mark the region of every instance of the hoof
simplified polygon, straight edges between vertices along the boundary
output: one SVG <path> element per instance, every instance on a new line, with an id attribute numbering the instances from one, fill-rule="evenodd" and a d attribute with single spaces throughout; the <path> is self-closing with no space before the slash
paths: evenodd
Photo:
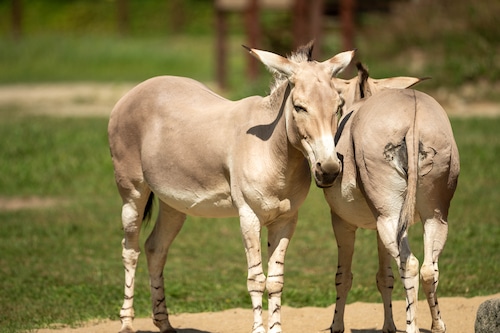
<path id="1" fill-rule="evenodd" d="M 263 326 L 261 325 L 260 325 L 257 327 L 252 329 L 252 333 L 266 333 L 266 332 Z"/>
<path id="2" fill-rule="evenodd" d="M 175 333 L 177 332 L 171 325 L 168 319 L 168 318 L 161 320 L 155 320 L 153 317 L 153 321 L 156 327 L 157 325 L 158 329 L 159 327 L 160 333 Z"/>
<path id="3" fill-rule="evenodd" d="M 384 324 L 384 327 L 382 331 L 384 333 L 396 333 L 397 331 L 395 326 L 393 322 L 392 325 L 387 325 L 387 328 Z"/>
<path id="4" fill-rule="evenodd" d="M 159 332 L 164 333 L 177 333 L 177 331 L 173 328 L 169 328 L 165 330 L 162 330 Z"/>
<path id="5" fill-rule="evenodd" d="M 344 327 L 339 327 L 341 328 L 332 326 L 330 328 L 330 333 L 344 333 Z"/>
<path id="6" fill-rule="evenodd" d="M 434 333 L 444 333 L 446 332 L 446 328 L 445 324 L 441 321 L 438 325 L 432 325 L 431 332 Z"/>

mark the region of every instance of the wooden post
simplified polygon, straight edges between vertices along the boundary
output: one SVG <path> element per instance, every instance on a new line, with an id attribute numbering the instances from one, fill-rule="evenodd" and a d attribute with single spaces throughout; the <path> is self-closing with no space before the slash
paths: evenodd
<path id="1" fill-rule="evenodd" d="M 307 24 L 308 18 L 308 11 L 307 0 L 295 0 L 293 7 L 293 37 L 294 49 L 296 49 L 300 46 L 308 42 L 309 34 L 308 27 L 310 26 Z"/>
<path id="2" fill-rule="evenodd" d="M 22 34 L 22 1 L 20 0 L 12 0 L 11 3 L 11 33 L 13 38 L 16 39 L 20 39 Z"/>
<path id="3" fill-rule="evenodd" d="M 227 56 L 227 50 L 226 43 L 227 31 L 226 14 L 223 9 L 216 6 L 216 56 L 215 54 L 216 62 L 216 78 L 218 85 L 220 89 L 225 89 L 227 86 L 227 76 L 226 72 Z"/>
<path id="4" fill-rule="evenodd" d="M 354 40 L 355 30 L 354 14 L 355 6 L 355 0 L 341 0 L 340 3 L 341 28 L 342 30 L 342 46 L 343 50 L 351 50 L 355 48 L 355 44 Z"/>
<path id="5" fill-rule="evenodd" d="M 168 12 L 169 22 L 168 24 L 169 30 L 175 34 L 181 33 L 185 25 L 186 20 L 185 5 L 186 7 L 184 0 L 167 0 Z"/>
<path id="6" fill-rule="evenodd" d="M 248 47 L 253 47 L 251 48 L 259 47 L 260 32 L 259 15 L 259 9 L 258 0 L 248 0 L 248 6 L 245 13 L 245 22 L 248 40 Z M 257 60 L 253 57 L 249 56 L 247 66 L 247 74 L 249 79 L 253 81 L 257 80 L 258 74 L 258 65 Z"/>
<path id="7" fill-rule="evenodd" d="M 354 39 L 355 35 L 355 25 L 354 18 L 355 4 L 355 0 L 341 0 L 340 5 L 341 26 L 342 34 L 342 51 L 351 50 L 355 48 L 355 43 Z M 354 69 L 354 65 L 352 63 L 343 71 L 343 75 L 350 78 L 356 73 Z"/>
<path id="8" fill-rule="evenodd" d="M 127 35 L 129 31 L 129 11 L 128 0 L 117 0 L 117 12 L 118 30 L 120 35 L 123 36 Z"/>
<path id="9" fill-rule="evenodd" d="M 310 28 L 310 35 L 309 39 L 313 39 L 315 40 L 313 52 L 313 59 L 319 59 L 322 55 L 322 50 L 323 22 L 324 4 L 324 0 L 311 0 L 311 8 L 309 20 Z"/>

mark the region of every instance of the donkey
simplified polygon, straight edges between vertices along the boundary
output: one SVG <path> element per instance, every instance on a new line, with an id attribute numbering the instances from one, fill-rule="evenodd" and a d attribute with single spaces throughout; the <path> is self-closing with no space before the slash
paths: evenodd
<path id="1" fill-rule="evenodd" d="M 331 211 L 331 220 L 338 246 L 338 268 L 336 276 L 337 299 L 331 332 L 344 332 L 344 312 L 347 296 L 352 284 L 351 265 L 357 228 L 376 229 L 378 238 L 379 269 L 376 276 L 377 284 L 384 303 L 384 319 L 383 332 L 396 332 L 392 312 L 391 297 L 394 279 L 390 262 L 392 257 L 396 260 L 406 293 L 407 307 L 406 333 L 419 332 L 416 320 L 419 279 L 419 262 L 411 252 L 407 237 L 407 230 L 414 220 L 420 218 L 424 228 L 424 261 L 420 271 L 424 291 L 429 305 L 432 318 L 432 333 L 445 332 L 445 325 L 441 318 L 436 293 L 438 282 L 438 258 L 445 244 L 448 230 L 448 214 L 450 203 L 456 189 L 459 172 L 459 157 L 451 126 L 444 110 L 433 98 L 419 91 L 405 89 L 421 81 L 410 77 L 400 77 L 378 80 L 370 79 L 364 67 L 358 63 L 358 76 L 350 80 L 332 79 L 346 101 L 335 138 L 337 152 L 342 162 L 342 171 L 331 187 L 323 190 Z"/>
<path id="2" fill-rule="evenodd" d="M 123 202 L 122 219 L 124 233 L 122 257 L 125 269 L 125 297 L 120 313 L 122 325 L 121 332 L 132 332 L 134 285 L 134 276 L 139 253 L 139 234 L 144 217 L 150 212 L 153 195 L 159 197 L 159 214 L 145 247 L 150 278 L 153 320 L 162 333 L 175 331 L 169 322 L 164 291 L 163 270 L 170 245 L 180 230 L 187 216 L 222 217 L 239 216 L 248 267 L 247 287 L 253 306 L 253 333 L 265 332 L 262 315 L 262 299 L 265 288 L 268 293 L 269 306 L 268 333 L 282 332 L 280 314 L 283 285 L 285 253 L 296 226 L 299 208 L 309 191 L 312 173 L 317 187 L 330 187 L 341 169 L 334 143 L 334 138 L 341 101 L 331 79 L 348 65 L 354 55 L 354 51 L 343 52 L 321 63 L 311 60 L 312 42 L 288 58 L 266 51 L 248 48 L 250 53 L 262 62 L 276 77 L 269 97 L 255 96 L 236 101 L 230 101 L 216 94 L 200 83 L 187 78 L 167 76 L 152 78 L 136 86 L 117 103 L 110 116 L 108 133 L 117 186 Z M 263 271 L 260 241 L 262 227 L 268 227 L 268 277 Z"/>

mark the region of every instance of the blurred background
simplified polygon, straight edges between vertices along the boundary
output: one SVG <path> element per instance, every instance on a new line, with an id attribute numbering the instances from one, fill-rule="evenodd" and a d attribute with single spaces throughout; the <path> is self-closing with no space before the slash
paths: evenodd
<path id="1" fill-rule="evenodd" d="M 315 58 L 321 61 L 347 49 L 358 48 L 356 59 L 367 65 L 373 78 L 396 76 L 433 77 L 416 86 L 441 102 L 450 115 L 461 158 L 461 174 L 450 214 L 450 235 L 440 261 L 440 296 L 464 296 L 491 295 L 499 292 L 500 258 L 500 135 L 500 28 L 498 24 L 499 0 L 162 0 L 0 0 L 0 333 L 23 332 L 57 324 L 74 326 L 95 318 L 117 320 L 123 296 L 123 272 L 120 243 L 123 236 L 120 219 L 121 202 L 115 186 L 107 139 L 107 117 L 116 101 L 133 86 L 153 76 L 169 74 L 195 78 L 229 99 L 268 94 L 271 75 L 242 48 L 242 44 L 287 55 L 299 45 L 315 39 Z M 237 219 L 221 220 L 189 218 L 170 251 L 166 269 L 167 297 L 171 313 L 211 311 L 251 306 L 246 287 L 246 263 Z M 314 186 L 300 211 L 298 227 L 287 254 L 286 287 L 282 304 L 295 307 L 332 305 L 335 301 L 336 246 L 323 193 Z M 354 279 L 349 301 L 381 302 L 374 279 L 377 270 L 376 235 L 370 230 L 358 230 L 353 267 Z M 135 304 L 137 317 L 150 317 L 149 285 L 145 257 L 141 257 L 137 271 Z M 422 260 L 422 229 L 418 223 L 410 231 L 412 250 Z M 404 299 L 403 287 L 397 279 L 393 298 Z M 351 67 L 340 76 L 348 79 L 356 74 Z M 151 227 L 141 234 L 144 241 Z"/>
<path id="2" fill-rule="evenodd" d="M 223 89 L 231 96 L 238 97 L 253 93 L 265 93 L 269 75 L 260 80 L 264 69 L 245 53 L 240 44 L 273 51 L 284 55 L 315 38 L 315 59 L 323 60 L 341 51 L 358 48 L 357 60 L 363 61 L 369 68 L 373 77 L 404 75 L 432 77 L 431 81 L 425 83 L 423 89 L 441 89 L 440 99 L 450 94 L 469 100 L 498 97 L 500 31 L 496 19 L 500 9 L 500 2 L 496 0 L 475 1 L 471 0 L 376 0 L 372 1 L 346 0 L 105 0 L 98 1 L 77 0 L 5 0 L 0 3 L 0 83 L 93 81 L 108 82 L 138 82 L 155 75 L 172 74 L 192 77 Z M 343 76 L 348 78 L 355 73 L 349 69 Z"/>

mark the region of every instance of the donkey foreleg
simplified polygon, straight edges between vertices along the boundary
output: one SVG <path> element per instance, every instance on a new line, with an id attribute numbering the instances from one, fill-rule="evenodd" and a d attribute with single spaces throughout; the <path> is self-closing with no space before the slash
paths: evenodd
<path id="1" fill-rule="evenodd" d="M 266 276 L 264 275 L 262 262 L 261 247 L 261 226 L 258 218 L 248 206 L 240 210 L 240 225 L 246 254 L 248 271 L 247 280 L 247 290 L 251 297 L 254 321 L 252 328 L 252 333 L 265 333 L 265 329 L 263 324 L 262 309 L 262 298 L 266 284 Z"/>
<path id="2" fill-rule="evenodd" d="M 337 294 L 333 321 L 330 329 L 331 333 L 337 333 L 344 332 L 344 314 L 348 293 L 351 289 L 353 276 L 351 268 L 354 249 L 356 227 L 348 224 L 342 220 L 332 210 L 331 215 L 332 225 L 337 242 L 338 252 L 338 263 L 335 281 Z"/>
<path id="3" fill-rule="evenodd" d="M 284 284 L 284 268 L 286 251 L 295 229 L 298 218 L 298 213 L 291 218 L 274 222 L 268 226 L 268 275 L 266 284 L 266 288 L 268 292 L 268 309 L 269 313 L 268 320 L 268 333 L 278 333 L 282 332 L 281 321 L 281 300 Z"/>
<path id="4" fill-rule="evenodd" d="M 392 256 L 391 257 L 377 233 L 379 265 L 379 269 L 376 276 L 377 287 L 382 297 L 384 309 L 384 323 L 382 331 L 384 333 L 395 333 L 396 329 L 393 318 L 392 305 L 392 294 L 394 283 L 394 277 L 391 265 Z"/>

